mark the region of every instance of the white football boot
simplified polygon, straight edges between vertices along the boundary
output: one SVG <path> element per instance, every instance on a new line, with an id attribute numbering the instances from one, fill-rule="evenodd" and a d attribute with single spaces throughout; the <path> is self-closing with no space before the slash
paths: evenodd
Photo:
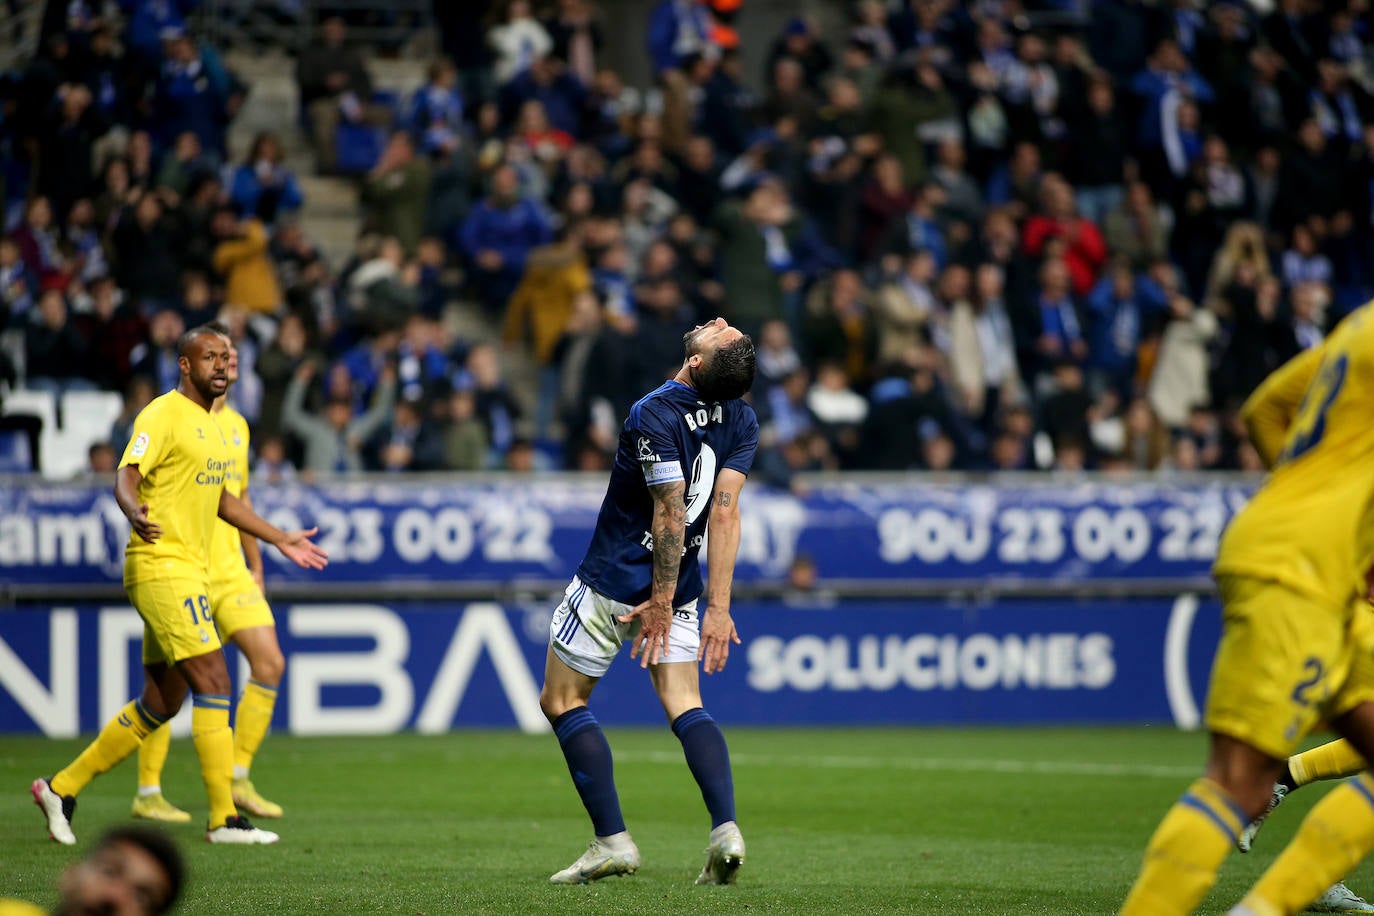
<path id="1" fill-rule="evenodd" d="M 1368 913 L 1374 912 L 1374 906 L 1369 903 L 1354 893 L 1342 883 L 1338 883 L 1329 888 L 1326 892 L 1307 908 L 1307 912 L 1338 913 L 1361 912 Z"/>
<path id="2" fill-rule="evenodd" d="M 733 820 L 718 826 L 711 831 L 706 863 L 695 882 L 698 885 L 726 885 L 734 883 L 739 869 L 743 864 L 745 856 L 745 844 L 737 824 Z"/>
<path id="3" fill-rule="evenodd" d="M 71 827 L 71 819 L 74 814 L 77 799 L 73 796 L 59 796 L 52 790 L 49 780 L 45 778 L 40 778 L 31 783 L 31 791 L 34 801 L 44 816 L 50 837 L 55 841 L 64 845 L 76 845 L 76 839 Z"/>
<path id="4" fill-rule="evenodd" d="M 585 884 L 610 876 L 635 874 L 641 863 L 641 856 L 629 833 L 623 832 L 610 837 L 595 837 L 589 845 L 587 851 L 568 867 L 552 875 L 549 880 L 555 884 Z"/>
<path id="5" fill-rule="evenodd" d="M 207 829 L 205 841 L 215 844 L 250 845 L 265 845 L 274 844 L 279 841 L 279 834 L 253 827 L 246 817 L 234 816 L 227 819 L 224 825 L 213 829 Z"/>

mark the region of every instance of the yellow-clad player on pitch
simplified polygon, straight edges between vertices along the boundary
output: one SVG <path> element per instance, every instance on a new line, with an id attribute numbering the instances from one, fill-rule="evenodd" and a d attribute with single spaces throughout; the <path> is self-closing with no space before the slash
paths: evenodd
<path id="1" fill-rule="evenodd" d="M 263 561 L 257 538 L 222 521 L 217 522 L 210 551 L 209 607 L 221 639 L 236 644 L 250 664 L 249 680 L 239 698 L 234 724 L 234 771 L 231 795 L 237 808 L 261 818 L 280 818 L 283 807 L 260 796 L 250 779 L 252 761 L 270 726 L 284 665 L 272 612 L 263 594 Z M 171 822 L 188 822 L 192 817 L 166 800 L 161 791 L 161 776 L 170 746 L 170 726 L 164 724 L 151 733 L 139 747 L 138 788 L 132 807 L 132 816 Z M 230 470 L 226 472 L 225 489 L 249 506 L 249 427 L 244 417 L 227 404 L 228 389 L 213 401 L 211 412 L 220 427 L 228 449 Z M 226 375 L 230 387 L 238 381 L 238 353 L 231 345 Z M 228 336 L 228 329 L 215 322 L 206 325 Z"/>
<path id="2" fill-rule="evenodd" d="M 1247 823 L 1265 810 L 1273 787 L 1298 742 L 1323 718 L 1368 756 L 1374 745 L 1374 640 L 1359 604 L 1374 545 L 1374 311 L 1374 304 L 1354 312 L 1320 347 L 1296 357 L 1267 380 L 1245 406 L 1260 452 L 1274 463 L 1270 477 L 1225 532 L 1214 568 L 1223 603 L 1223 631 L 1213 668 L 1205 718 L 1213 739 L 1205 772 L 1170 810 L 1149 842 L 1142 870 L 1123 905 L 1122 914 L 1157 916 L 1191 913 L 1216 880 L 1217 871 Z M 1374 844 L 1374 776 L 1367 772 L 1334 790 L 1313 808 L 1294 839 L 1233 913 L 1239 916 L 1294 914 L 1349 870 Z"/>
<path id="3" fill-rule="evenodd" d="M 206 837 L 211 843 L 256 844 L 276 842 L 277 834 L 256 828 L 238 813 L 232 799 L 233 737 L 229 726 L 230 680 L 209 605 L 209 556 L 217 517 L 274 544 L 286 557 L 307 568 L 324 568 L 326 553 L 308 540 L 314 531 L 284 532 L 265 522 L 223 486 L 231 468 L 227 441 L 209 410 L 214 400 L 226 391 L 230 341 L 215 329 L 199 327 L 186 332 L 178 342 L 179 387 L 153 400 L 135 419 L 133 434 L 116 474 L 115 499 L 132 526 L 124 567 L 125 591 L 144 622 L 143 655 L 145 682 L 141 696 L 127 704 L 73 762 L 49 779 L 35 779 L 30 789 L 53 839 L 68 846 L 76 843 L 71 824 L 78 794 L 92 779 L 132 754 L 147 735 L 177 712 L 189 691 L 193 693 L 192 734 L 209 802 Z"/>

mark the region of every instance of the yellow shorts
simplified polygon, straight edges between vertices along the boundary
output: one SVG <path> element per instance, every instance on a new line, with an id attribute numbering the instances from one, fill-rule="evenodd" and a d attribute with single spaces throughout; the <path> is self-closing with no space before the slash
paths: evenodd
<path id="1" fill-rule="evenodd" d="M 173 664 L 197 656 L 221 650 L 221 643 L 211 612 L 208 584 L 203 576 L 198 577 L 192 572 L 171 571 L 167 576 L 126 584 L 126 594 L 144 621 L 143 660 L 145 664 L 162 662 Z"/>
<path id="2" fill-rule="evenodd" d="M 223 639 L 228 641 L 240 630 L 261 626 L 275 626 L 275 621 L 272 612 L 261 590 L 245 566 L 241 574 L 225 580 L 216 580 L 211 583 L 209 593 L 210 603 L 215 623 Z"/>
<path id="3" fill-rule="evenodd" d="M 1319 722 L 1340 716 L 1362 702 L 1374 700 L 1374 616 L 1364 604 L 1343 611 L 1274 582 L 1239 576 L 1222 576 L 1219 581 L 1223 607 L 1224 628 L 1212 670 L 1205 719 L 1209 730 L 1234 737 L 1277 759 L 1285 759 Z"/>

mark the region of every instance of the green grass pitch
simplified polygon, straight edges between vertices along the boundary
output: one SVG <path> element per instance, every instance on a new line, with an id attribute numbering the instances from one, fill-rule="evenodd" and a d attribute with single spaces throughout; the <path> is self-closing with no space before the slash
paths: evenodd
<path id="1" fill-rule="evenodd" d="M 727 727 L 748 857 L 736 887 L 694 888 L 709 827 L 697 790 L 669 730 L 609 729 L 624 812 L 645 860 L 639 874 L 583 887 L 550 887 L 546 877 L 581 854 L 591 831 L 552 737 L 489 731 L 360 738 L 268 738 L 253 773 L 260 790 L 287 807 L 278 847 L 212 848 L 203 842 L 204 797 L 190 740 L 175 740 L 163 787 L 170 798 L 192 811 L 198 823 L 173 828 L 189 854 L 193 879 L 180 911 L 189 914 L 396 913 L 400 914 L 595 913 L 701 914 L 710 913 L 1104 914 L 1116 911 L 1155 823 L 1201 766 L 1206 739 L 1168 729 L 879 729 L 753 730 Z M 80 741 L 5 737 L 0 749 L 0 894 L 52 905 L 57 874 L 80 852 L 49 841 L 26 788 L 33 777 L 51 773 L 81 748 Z M 1312 786 L 1281 807 L 1250 856 L 1232 856 L 1202 912 L 1223 914 L 1291 836 L 1302 815 L 1325 790 Z M 73 826 L 82 843 L 128 815 L 136 767 L 127 761 L 84 791 Z M 1356 891 L 1374 892 L 1374 866 L 1361 865 L 1349 879 Z"/>

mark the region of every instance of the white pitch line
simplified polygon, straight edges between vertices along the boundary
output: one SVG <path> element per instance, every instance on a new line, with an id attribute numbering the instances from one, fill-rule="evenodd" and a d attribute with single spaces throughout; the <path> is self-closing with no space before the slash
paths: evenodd
<path id="1" fill-rule="evenodd" d="M 1008 759 L 899 758 L 864 756 L 833 756 L 799 757 L 731 753 L 731 760 L 734 765 L 750 767 L 756 766 L 843 769 L 884 769 L 897 770 L 1120 777 L 1166 778 L 1174 779 L 1198 776 L 1201 766 L 1179 766 L 1121 763 L 1085 763 L 1069 761 L 1035 761 Z M 615 754 L 617 760 L 648 763 L 681 764 L 683 757 L 679 754 L 668 752 Z"/>

